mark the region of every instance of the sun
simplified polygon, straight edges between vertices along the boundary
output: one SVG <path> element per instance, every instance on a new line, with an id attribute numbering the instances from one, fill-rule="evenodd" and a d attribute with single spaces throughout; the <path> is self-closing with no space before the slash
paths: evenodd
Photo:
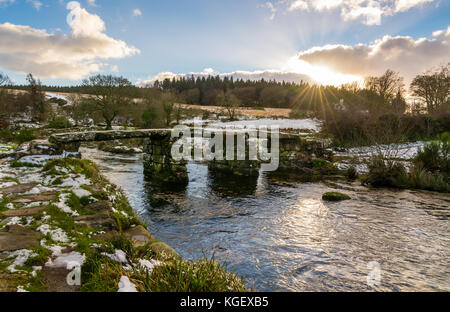
<path id="1" fill-rule="evenodd" d="M 314 65 L 312 65 L 304 61 L 300 60 L 296 57 L 292 57 L 287 63 L 284 70 L 294 72 L 300 74 L 304 74 L 310 76 L 316 83 L 324 85 L 328 85 L 339 86 L 343 84 L 351 83 L 355 82 L 360 83 L 364 80 L 361 77 L 353 75 L 349 75 L 336 72 L 326 67 Z"/>

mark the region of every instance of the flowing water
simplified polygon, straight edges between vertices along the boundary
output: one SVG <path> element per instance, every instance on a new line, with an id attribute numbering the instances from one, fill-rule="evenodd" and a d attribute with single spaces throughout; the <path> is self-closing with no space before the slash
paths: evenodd
<path id="1" fill-rule="evenodd" d="M 203 256 L 215 258 L 227 264 L 228 268 L 244 278 L 248 286 L 261 291 L 363 291 L 380 290 L 389 291 L 450 290 L 450 196 L 431 192 L 414 191 L 372 190 L 355 183 L 335 182 L 305 183 L 280 180 L 264 175 L 253 181 L 216 179 L 208 174 L 207 164 L 188 163 L 189 184 L 185 190 L 166 192 L 153 190 L 144 180 L 141 155 L 121 156 L 90 149 L 81 149 L 83 157 L 95 161 L 105 176 L 124 190 L 137 215 L 145 222 L 156 238 L 169 244 L 186 259 L 194 260 Z M 338 203 L 326 203 L 321 200 L 322 194 L 328 191 L 343 191 L 353 199 Z"/>

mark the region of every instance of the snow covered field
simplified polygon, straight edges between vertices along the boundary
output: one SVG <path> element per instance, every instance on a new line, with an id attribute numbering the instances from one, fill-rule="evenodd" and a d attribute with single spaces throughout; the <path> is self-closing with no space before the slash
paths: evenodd
<path id="1" fill-rule="evenodd" d="M 264 126 L 268 127 L 275 126 L 279 127 L 280 130 L 304 130 L 316 132 L 320 132 L 322 124 L 319 120 L 307 118 L 308 119 L 275 119 L 269 118 L 255 119 L 251 119 L 232 121 L 201 120 L 200 118 L 193 118 L 195 119 L 184 120 L 181 124 L 190 124 L 201 123 L 202 125 L 206 125 L 212 128 L 219 128 L 229 127 L 236 128 L 257 127 Z"/>

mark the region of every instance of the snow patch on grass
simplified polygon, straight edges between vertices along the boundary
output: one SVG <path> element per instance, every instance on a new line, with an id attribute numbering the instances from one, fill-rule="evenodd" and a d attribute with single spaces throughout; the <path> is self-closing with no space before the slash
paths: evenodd
<path id="1" fill-rule="evenodd" d="M 73 216 L 79 216 L 79 214 L 75 211 L 72 210 L 66 203 L 70 195 L 70 193 L 61 193 L 59 197 L 59 201 L 54 205 L 64 212 Z"/>
<path id="2" fill-rule="evenodd" d="M 145 269 L 149 271 L 147 272 L 150 274 L 156 266 L 164 265 L 166 263 L 156 260 L 153 259 L 149 260 L 143 259 L 139 259 L 139 263 L 140 267 Z"/>
<path id="3" fill-rule="evenodd" d="M 117 249 L 116 249 L 114 254 L 110 254 L 105 252 L 101 253 L 104 256 L 108 257 L 113 260 L 120 263 L 125 263 L 129 262 L 127 260 L 126 253 L 121 250 Z"/>
<path id="4" fill-rule="evenodd" d="M 7 259 L 15 257 L 13 263 L 9 266 L 6 268 L 12 273 L 20 272 L 22 271 L 15 268 L 18 267 L 22 267 L 29 258 L 37 255 L 32 251 L 27 249 L 21 249 L 23 250 L 18 250 L 10 253 Z"/>
<path id="5" fill-rule="evenodd" d="M 119 287 L 118 292 L 138 292 L 135 284 L 132 283 L 127 276 L 121 276 L 118 286 Z"/>
<path id="6" fill-rule="evenodd" d="M 61 229 L 60 228 L 52 229 L 50 225 L 46 224 L 44 224 L 39 227 L 36 229 L 45 235 L 50 234 L 51 237 L 53 241 L 58 242 L 67 242 L 70 240 L 69 239 L 66 233 Z"/>

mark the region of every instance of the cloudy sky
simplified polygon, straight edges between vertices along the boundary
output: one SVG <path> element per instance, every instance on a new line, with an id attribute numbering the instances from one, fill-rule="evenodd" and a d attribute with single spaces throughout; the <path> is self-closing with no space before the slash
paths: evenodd
<path id="1" fill-rule="evenodd" d="M 110 73 L 123 75 L 138 84 L 160 78 L 192 74 L 201 75 L 216 74 L 258 79 L 262 78 L 295 81 L 305 80 L 329 84 L 337 84 L 360 79 L 365 76 L 380 74 L 388 68 L 399 71 L 408 83 L 414 75 L 434 66 L 450 62 L 450 1 L 446 0 L 240 0 L 88 0 L 74 1 L 52 0 L 0 0 L 0 71 L 6 73 L 17 83 L 24 83 L 25 74 L 31 72 L 48 84 L 77 84 L 83 78 L 96 73 Z"/>

